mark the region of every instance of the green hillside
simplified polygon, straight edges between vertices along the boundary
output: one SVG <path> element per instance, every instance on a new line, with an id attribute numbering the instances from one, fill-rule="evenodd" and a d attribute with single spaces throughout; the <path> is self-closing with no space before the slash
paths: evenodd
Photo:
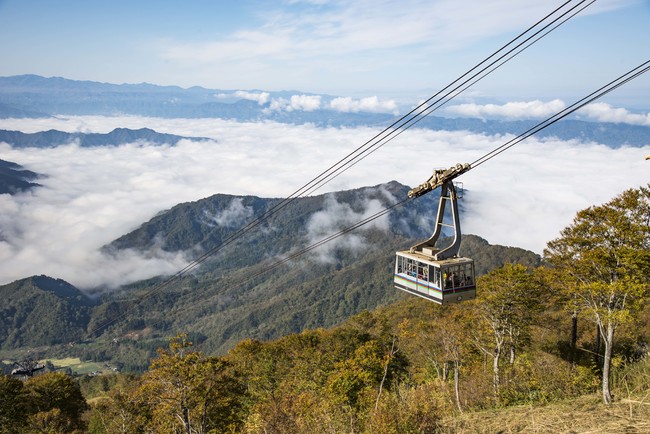
<path id="1" fill-rule="evenodd" d="M 82 338 L 91 315 L 92 301 L 76 288 L 64 281 L 43 276 L 36 276 L 17 281 L 0 287 L 0 348 L 5 349 L 21 347 L 33 347 L 66 343 Z"/>
<path id="2" fill-rule="evenodd" d="M 392 212 L 386 220 L 368 229 L 361 229 L 335 243 L 262 274 L 266 267 L 284 257 L 359 220 L 372 207 L 385 207 L 398 197 L 404 197 L 409 188 L 394 182 L 383 185 L 298 199 L 264 221 L 259 227 L 221 248 L 195 271 L 168 282 L 162 277 L 135 283 L 102 295 L 93 307 L 81 303 L 78 310 L 48 311 L 50 300 L 42 305 L 16 294 L 17 282 L 1 288 L 15 300 L 10 304 L 23 313 L 22 328 L 7 323 L 2 349 L 10 350 L 33 345 L 51 345 L 77 340 L 75 348 L 49 349 L 56 356 L 72 355 L 87 360 L 119 362 L 124 369 L 143 370 L 157 347 L 179 332 L 189 332 L 210 354 L 223 354 L 243 338 L 272 339 L 311 328 L 334 326 L 361 311 L 389 304 L 406 296 L 391 285 L 394 253 L 430 235 L 432 218 L 437 208 L 437 197 L 424 197 Z M 148 255 L 181 251 L 193 258 L 219 246 L 248 221 L 261 215 L 279 203 L 280 199 L 219 194 L 199 201 L 181 204 L 158 215 L 104 248 L 106 254 L 119 255 L 122 249 L 136 249 Z M 478 275 L 510 261 L 536 267 L 540 262 L 540 256 L 522 249 L 492 245 L 478 236 L 463 236 L 462 253 L 477 259 Z M 74 332 L 53 336 L 61 330 L 61 324 L 74 324 Z"/>

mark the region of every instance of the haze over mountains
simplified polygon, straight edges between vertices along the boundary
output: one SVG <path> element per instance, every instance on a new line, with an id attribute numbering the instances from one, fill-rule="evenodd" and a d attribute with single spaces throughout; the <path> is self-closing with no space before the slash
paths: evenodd
<path id="1" fill-rule="evenodd" d="M 91 115 L 113 116 L 124 115 L 166 118 L 218 118 L 246 122 L 271 121 L 296 124 L 311 124 L 322 127 L 352 127 L 390 124 L 399 114 L 408 112 L 413 106 L 398 107 L 396 103 L 383 101 L 374 97 L 364 101 L 328 95 L 305 94 L 298 91 L 269 92 L 257 90 L 249 91 L 220 90 L 195 87 L 185 89 L 174 86 L 157 86 L 149 84 L 115 84 L 68 80 L 56 77 L 48 78 L 32 75 L 0 77 L 0 118 L 35 118 L 62 115 L 74 116 Z M 644 146 L 650 143 L 650 124 L 635 125 L 621 122 L 591 122 L 574 119 L 567 119 L 541 131 L 536 137 L 556 137 L 563 140 L 577 139 L 602 143 L 612 147 L 629 146 Z M 530 105 L 522 111 L 530 111 L 530 116 L 523 120 L 483 119 L 459 117 L 460 109 L 447 111 L 447 117 L 429 116 L 418 123 L 417 128 L 490 134 L 519 134 L 537 123 L 536 117 L 547 116 L 556 112 L 537 111 Z"/>

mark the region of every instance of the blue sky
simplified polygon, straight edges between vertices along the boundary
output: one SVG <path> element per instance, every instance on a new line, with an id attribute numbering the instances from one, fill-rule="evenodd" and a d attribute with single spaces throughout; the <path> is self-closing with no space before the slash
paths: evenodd
<path id="1" fill-rule="evenodd" d="M 294 90 L 343 96 L 363 97 L 372 95 L 406 101 L 431 95 L 557 6 L 561 1 L 522 0 L 289 0 L 273 2 L 254 0 L 223 1 L 121 0 L 101 1 L 77 0 L 0 0 L 0 75 L 34 74 L 115 83 L 149 83 L 187 87 L 196 85 L 216 89 Z M 536 99 L 573 101 L 650 58 L 650 2 L 646 0 L 598 0 L 585 11 L 476 86 L 467 96 L 495 102 Z M 648 109 L 650 97 L 650 77 L 639 78 L 606 100 L 629 109 Z"/>

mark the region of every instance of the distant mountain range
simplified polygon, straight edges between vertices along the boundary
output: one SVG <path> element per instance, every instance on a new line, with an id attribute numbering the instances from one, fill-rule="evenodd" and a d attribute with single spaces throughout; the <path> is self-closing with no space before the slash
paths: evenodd
<path id="1" fill-rule="evenodd" d="M 160 133 L 148 128 L 143 128 L 135 130 L 124 128 L 117 128 L 108 133 L 71 133 L 54 130 L 32 133 L 25 133 L 18 131 L 0 130 L 0 142 L 5 142 L 16 148 L 34 147 L 39 148 L 49 148 L 76 142 L 82 147 L 116 146 L 121 144 L 143 142 L 152 143 L 158 145 L 175 145 L 180 139 L 203 140 L 208 140 L 207 138 L 193 137 L 184 137 L 170 134 Z"/>
<path id="2" fill-rule="evenodd" d="M 351 113 L 322 108 L 315 110 L 277 110 L 271 107 L 271 100 L 289 100 L 291 96 L 305 94 L 297 91 L 267 92 L 268 98 L 258 101 L 249 100 L 234 91 L 194 87 L 186 89 L 174 86 L 158 86 L 150 84 L 112 84 L 87 81 L 75 81 L 57 77 L 47 78 L 35 75 L 0 77 L 0 118 L 33 118 L 60 115 L 133 115 L 168 118 L 219 118 L 240 121 L 257 121 L 270 120 L 278 122 L 297 124 L 311 123 L 318 126 L 349 127 L 368 125 L 388 125 L 397 118 L 391 114 L 363 112 Z M 644 146 L 650 143 L 650 127 L 634 125 L 583 121 L 572 119 L 565 119 L 537 133 L 537 138 L 554 136 L 564 140 L 577 139 L 584 141 L 594 141 L 614 148 L 622 146 Z M 539 121 L 506 121 L 460 118 L 446 118 L 429 116 L 417 124 L 419 128 L 492 134 L 521 134 Z M 319 95 L 324 102 L 333 100 L 334 96 Z M 260 94 L 259 89 L 248 92 Z"/>
<path id="3" fill-rule="evenodd" d="M 364 309 L 371 309 L 406 296 L 392 286 L 394 252 L 430 235 L 432 213 L 438 198 L 433 193 L 392 211 L 385 224 L 355 231 L 341 243 L 332 243 L 324 249 L 260 274 L 260 270 L 313 242 L 321 221 L 335 221 L 341 210 L 362 214 L 371 203 L 387 206 L 396 197 L 404 197 L 409 187 L 394 182 L 377 186 L 297 199 L 279 213 L 268 218 L 257 228 L 232 242 L 224 243 L 248 220 L 258 218 L 278 203 L 281 199 L 219 194 L 199 201 L 181 204 L 156 216 L 103 248 L 106 254 L 119 256 L 126 249 L 139 251 L 144 255 L 183 251 L 194 258 L 217 249 L 197 270 L 170 280 L 160 277 L 132 284 L 102 295 L 92 301 L 74 287 L 53 277 L 31 277 L 0 287 L 0 295 L 5 301 L 0 308 L 0 348 L 6 350 L 75 341 L 79 344 L 71 351 L 83 358 L 110 359 L 132 369 L 144 369 L 148 355 L 164 343 L 165 336 L 188 330 L 207 353 L 222 353 L 243 338 L 269 339 L 305 329 L 331 326 Z M 506 262 L 516 262 L 534 266 L 540 263 L 539 255 L 517 248 L 491 245 L 481 238 L 469 235 L 463 238 L 462 254 L 476 258 L 477 273 L 481 274 Z"/>
<path id="4" fill-rule="evenodd" d="M 148 143 L 158 145 L 176 145 L 180 139 L 199 140 L 209 140 L 201 137 L 185 137 L 169 134 L 160 133 L 148 128 L 143 128 L 136 130 L 124 128 L 117 128 L 107 134 L 97 133 L 71 133 L 54 130 L 32 133 L 25 133 L 18 131 L 0 130 L 0 143 L 6 143 L 15 148 L 25 148 L 29 147 L 42 148 L 50 148 L 75 142 L 82 147 L 115 146 L 126 143 Z M 38 174 L 25 169 L 19 164 L 15 162 L 0 160 L 0 194 L 16 194 L 41 185 L 35 182 L 39 178 L 48 174 Z"/>

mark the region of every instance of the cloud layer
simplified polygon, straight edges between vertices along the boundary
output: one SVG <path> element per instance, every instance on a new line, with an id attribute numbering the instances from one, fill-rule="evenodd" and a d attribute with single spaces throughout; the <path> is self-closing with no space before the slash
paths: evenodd
<path id="1" fill-rule="evenodd" d="M 520 119 L 543 119 L 551 116 L 566 108 L 567 104 L 563 100 L 556 99 L 546 102 L 540 100 L 511 102 L 503 104 L 485 104 L 469 103 L 452 105 L 444 109 L 444 113 L 464 117 L 487 118 Z M 650 126 L 650 113 L 633 113 L 624 108 L 618 108 L 603 102 L 595 102 L 587 105 L 576 112 L 577 117 L 600 122 L 620 123 L 645 126 Z"/>
<path id="2" fill-rule="evenodd" d="M 445 109 L 447 113 L 460 115 L 465 117 L 486 118 L 528 119 L 545 118 L 553 115 L 567 107 L 563 101 L 556 99 L 552 101 L 544 102 L 539 100 L 519 102 L 509 102 L 501 105 L 495 104 L 486 104 L 482 105 L 473 103 L 453 105 Z"/>
<path id="3" fill-rule="evenodd" d="M 357 198 L 355 205 L 362 211 L 355 211 L 349 204 L 338 202 L 334 193 L 326 196 L 324 208 L 313 214 L 307 223 L 307 231 L 308 245 L 313 245 L 344 229 L 348 228 L 359 222 L 371 217 L 385 209 L 379 200 L 362 197 Z M 335 253 L 337 249 L 343 249 L 357 251 L 367 246 L 362 231 L 374 228 L 385 231 L 389 229 L 389 219 L 387 214 L 372 221 L 355 231 L 333 240 L 318 247 L 315 251 L 316 259 L 324 263 L 335 263 Z M 395 198 L 387 191 L 382 192 L 393 202 Z"/>
<path id="4" fill-rule="evenodd" d="M 266 112 L 281 111 L 301 111 L 330 110 L 347 113 L 354 112 L 387 113 L 397 115 L 399 110 L 396 101 L 391 99 L 385 100 L 381 99 L 377 96 L 373 96 L 360 98 L 344 97 L 326 98 L 321 95 L 294 94 L 289 97 L 272 97 L 269 92 L 252 92 L 239 90 L 231 93 L 220 93 L 214 96 L 218 99 L 243 99 L 257 102 L 261 106 L 267 105 Z"/>
<path id="5" fill-rule="evenodd" d="M 148 127 L 164 133 L 211 138 L 215 141 L 195 142 L 184 140 L 174 147 L 127 143 L 115 148 L 80 148 L 73 144 L 52 149 L 14 149 L 0 143 L 1 157 L 49 177 L 39 180 L 43 187 L 18 196 L 0 195 L 0 284 L 36 274 L 45 274 L 65 279 L 80 287 L 113 286 L 162 273 L 175 273 L 187 262 L 182 254 L 141 257 L 132 252 L 116 258 L 100 255 L 99 248 L 140 225 L 162 210 L 185 201 L 197 200 L 216 193 L 247 194 L 268 197 L 284 197 L 379 132 L 372 128 L 321 128 L 271 123 L 239 123 L 215 119 L 162 119 L 131 117 L 73 117 L 65 118 L 0 120 L 0 128 L 33 132 L 47 130 L 107 132 L 117 127 L 136 128 Z M 577 210 L 607 201 L 626 189 L 649 183 L 650 162 L 643 160 L 650 147 L 611 149 L 595 143 L 530 139 L 463 175 L 466 213 L 462 217 L 463 232 L 478 234 L 493 243 L 517 246 L 541 252 L 547 241 L 558 236 L 560 230 L 570 223 Z M 403 134 L 327 185 L 318 193 L 378 184 L 394 180 L 413 186 L 426 180 L 434 167 L 447 167 L 460 162 L 471 162 L 506 141 L 509 137 L 413 129 Z M 227 224 L 248 211 L 234 203 L 225 215 L 211 216 L 216 224 Z"/>
<path id="6" fill-rule="evenodd" d="M 212 38 L 184 38 L 175 36 L 162 40 L 154 50 L 165 63 L 197 71 L 219 71 L 223 81 L 235 76 L 240 83 L 256 78 L 258 84 L 268 77 L 261 77 L 254 71 L 264 71 L 265 76 L 273 75 L 276 81 L 300 88 L 313 90 L 314 83 L 355 80 L 358 88 L 369 82 L 379 89 L 392 74 L 401 83 L 409 79 L 430 84 L 430 79 L 423 80 L 433 66 L 436 73 L 449 71 L 449 63 L 455 63 L 457 52 L 500 35 L 519 32 L 548 14 L 558 5 L 552 6 L 546 0 L 530 0 L 522 4 L 508 0 L 477 1 L 439 0 L 434 1 L 408 0 L 397 2 L 393 0 L 360 0 L 353 2 L 337 0 L 324 1 L 294 1 L 272 6 L 258 7 L 257 25 L 237 29 L 227 34 L 219 34 Z M 634 5 L 637 0 L 603 0 L 583 11 L 582 16 L 600 13 Z M 412 68 L 425 68 L 426 73 L 414 73 Z"/>

